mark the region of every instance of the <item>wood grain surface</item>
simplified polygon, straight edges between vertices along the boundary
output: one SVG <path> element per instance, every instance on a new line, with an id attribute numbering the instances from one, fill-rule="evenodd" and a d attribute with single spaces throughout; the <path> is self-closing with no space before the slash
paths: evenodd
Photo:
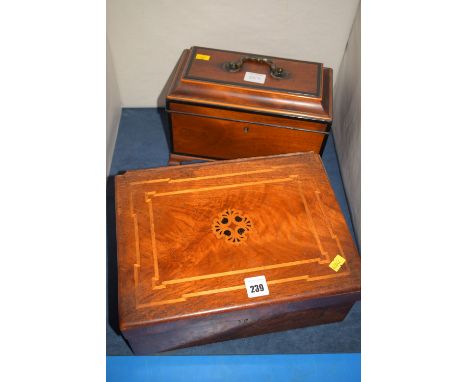
<path id="1" fill-rule="evenodd" d="M 171 154 L 218 159 L 229 159 L 307 151 L 322 152 L 332 121 L 332 70 L 318 63 L 278 58 L 271 58 L 277 65 L 285 68 L 289 73 L 287 77 L 279 79 L 272 77 L 268 65 L 247 61 L 239 72 L 232 73 L 223 69 L 223 63 L 239 60 L 245 53 L 234 52 L 197 47 L 184 51 L 169 83 L 166 98 L 166 109 L 169 114 L 172 137 Z M 265 75 L 265 83 L 261 84 L 244 81 L 244 74 L 249 71 Z M 171 164 L 177 164 L 177 156 L 171 155 Z M 208 59 L 196 59 L 199 54 Z"/>
<path id="2" fill-rule="evenodd" d="M 324 68 L 321 64 L 285 59 L 274 59 L 286 68 L 290 67 L 290 76 L 285 79 L 277 79 L 270 77 L 268 65 L 252 62 L 246 63 L 240 72 L 232 73 L 223 70 L 221 63 L 229 61 L 233 58 L 239 58 L 244 54 L 214 49 L 194 47 L 189 50 L 184 50 L 167 95 L 167 102 L 195 103 L 199 105 L 223 107 L 229 109 L 249 111 L 264 114 L 280 115 L 326 122 L 332 122 L 332 69 Z M 241 80 L 247 71 L 266 75 L 266 84 L 257 84 Z M 196 60 L 195 55 L 199 52 L 210 56 L 210 61 Z M 318 81 L 320 85 L 316 88 L 310 87 Z M 197 76 L 192 76 L 195 67 Z"/>
<path id="3" fill-rule="evenodd" d="M 231 159 L 309 151 L 320 152 L 323 143 L 326 138 L 326 134 L 320 133 L 314 133 L 307 131 L 291 130 L 284 128 L 246 123 L 181 114 L 172 114 L 172 123 L 173 152 L 217 159 Z"/>
<path id="4" fill-rule="evenodd" d="M 316 132 L 328 132 L 330 125 L 327 123 L 316 121 L 316 122 L 307 120 L 267 115 L 217 108 L 173 102 L 170 105 L 169 113 L 190 115 L 227 120 L 243 123 L 253 123 L 268 126 L 279 127 L 283 127 L 292 129 Z"/>
<path id="5" fill-rule="evenodd" d="M 121 330 L 137 354 L 146 354 L 189 345 L 342 319 L 360 293 L 360 259 L 325 172 L 319 155 L 312 153 L 299 153 L 260 158 L 234 160 L 127 172 L 116 177 L 116 195 L 119 283 L 119 316 Z M 244 278 L 265 275 L 270 295 L 252 298 L 247 297 Z M 228 240 L 215 230 L 226 212 L 233 211 L 226 230 L 243 238 L 238 242 Z M 337 272 L 328 266 L 337 254 L 347 260 Z M 251 225 L 245 233 L 236 231 L 249 221 Z"/>
<path id="6" fill-rule="evenodd" d="M 284 69 L 288 74 L 286 78 L 276 78 L 270 75 L 270 71 L 269 66 L 263 63 L 249 61 L 245 61 L 240 71 L 234 72 L 226 71 L 222 66 L 227 62 L 236 62 L 241 58 L 247 56 L 261 56 L 257 54 L 237 52 L 199 47 L 192 47 L 189 59 L 189 64 L 186 69 L 183 76 L 183 80 L 196 80 L 234 85 L 251 88 L 260 88 L 282 92 L 280 91 L 295 93 L 320 98 L 322 95 L 322 71 L 323 65 L 319 63 L 272 57 L 268 57 L 276 66 Z M 252 72 L 261 74 L 265 74 L 265 82 L 260 86 L 256 83 L 244 81 L 244 76 L 246 72 Z M 199 54 L 208 59 L 196 59 Z"/>

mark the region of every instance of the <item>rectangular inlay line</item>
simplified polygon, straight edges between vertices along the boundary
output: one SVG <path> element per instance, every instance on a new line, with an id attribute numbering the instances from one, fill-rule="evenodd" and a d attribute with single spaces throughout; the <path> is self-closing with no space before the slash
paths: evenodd
<path id="1" fill-rule="evenodd" d="M 312 259 L 302 260 L 291 262 L 258 267 L 244 269 L 232 271 L 211 274 L 207 275 L 197 276 L 179 279 L 175 279 L 161 282 L 164 285 L 175 284 L 206 279 L 239 274 L 257 271 L 261 271 L 286 267 L 318 262 L 321 260 L 319 258 Z"/>
<path id="2" fill-rule="evenodd" d="M 154 306 L 170 304 L 187 301 L 188 298 L 190 298 L 219 293 L 227 292 L 244 289 L 246 285 L 238 285 L 229 287 L 191 293 L 183 294 L 181 298 L 166 300 L 155 302 L 143 304 L 137 304 L 137 309 L 139 309 Z M 298 276 L 294 277 L 268 281 L 268 285 L 272 285 L 290 282 L 303 280 L 308 282 L 317 281 L 330 278 L 349 276 L 349 271 L 335 274 L 311 277 L 307 275 Z"/>
<path id="3" fill-rule="evenodd" d="M 221 178 L 233 176 L 247 175 L 254 174 L 266 173 L 271 172 L 275 170 L 276 169 L 272 167 L 271 169 L 256 170 L 250 171 L 223 174 L 206 176 L 195 177 L 189 178 L 175 179 L 171 179 L 168 183 L 174 183 L 192 181 Z"/>
<path id="4" fill-rule="evenodd" d="M 302 182 L 299 179 L 298 184 L 298 185 L 300 193 L 308 218 L 309 225 L 311 228 L 315 239 L 322 255 L 324 257 L 329 261 L 328 254 L 328 253 L 324 251 L 321 241 L 319 236 L 313 219 L 308 205 L 307 201 L 303 192 Z"/>
<path id="5" fill-rule="evenodd" d="M 134 264 L 134 279 L 135 287 L 137 287 L 139 282 L 139 277 L 138 277 L 140 265 L 141 258 L 140 253 L 140 247 L 139 240 L 138 225 L 137 216 L 138 215 L 134 214 L 132 216 L 134 224 L 135 247 L 136 259 L 136 264 Z"/>
<path id="6" fill-rule="evenodd" d="M 154 275 L 155 279 L 159 280 L 159 271 L 157 255 L 156 248 L 156 240 L 155 233 L 154 229 L 151 229 L 152 250 L 153 252 L 154 271 Z M 150 223 L 151 227 L 154 227 L 154 223 L 153 208 L 151 198 L 148 203 Z"/>
<path id="7" fill-rule="evenodd" d="M 196 177 L 176 179 L 168 178 L 159 179 L 143 181 L 135 181 L 130 183 L 130 185 L 150 184 L 155 183 L 165 183 L 163 182 L 173 183 L 210 179 L 223 178 L 225 177 L 236 176 L 254 174 L 271 172 L 276 170 L 285 168 L 290 167 L 297 167 L 294 165 L 276 165 L 278 166 L 273 165 L 268 169 L 256 170 L 239 172 L 222 174 L 216 175 L 211 175 Z"/>
<path id="8" fill-rule="evenodd" d="M 344 256 L 344 252 L 340 242 L 339 237 L 335 234 L 332 223 L 331 223 L 330 219 L 328 219 L 324 209 L 323 206 L 320 195 L 320 191 L 316 190 L 314 194 L 319 203 L 319 207 L 325 222 L 328 230 L 329 230 L 330 235 L 335 241 L 338 247 L 340 255 Z"/>
<path id="9" fill-rule="evenodd" d="M 153 279 L 153 283 L 152 290 L 159 289 L 169 283 L 175 283 L 182 282 L 184 281 L 171 280 L 163 282 L 159 285 L 155 285 L 155 282 L 159 280 L 159 269 L 157 256 L 156 239 L 152 206 L 152 202 L 151 198 L 154 196 L 161 196 L 182 193 L 181 191 L 177 192 L 171 192 L 158 194 L 154 192 L 145 192 L 145 201 L 150 207 L 149 215 L 150 219 L 152 246 L 155 276 Z M 287 182 L 298 179 L 298 175 L 290 175 L 289 177 L 285 178 L 254 182 L 249 182 L 225 186 L 218 186 L 207 188 L 210 189 L 220 189 L 251 185 L 274 183 Z M 204 276 L 198 276 L 199 280 L 216 276 L 209 275 Z M 183 190 L 185 193 L 199 191 L 199 189 L 192 189 L 190 190 Z M 278 264 L 273 267 L 278 268 L 289 266 L 287 265 Z M 231 272 L 246 272 L 249 270 L 239 270 Z M 307 261 L 318 261 L 320 264 L 320 259 L 305 260 Z"/>
<path id="10" fill-rule="evenodd" d="M 298 175 L 291 175 L 287 178 L 282 178 L 278 179 L 268 180 L 253 182 L 249 182 L 233 184 L 228 185 L 207 187 L 194 189 L 183 190 L 167 192 L 158 193 L 153 191 L 154 192 L 147 192 L 145 197 L 155 197 L 171 195 L 183 194 L 196 192 L 200 192 L 214 190 L 232 188 L 242 187 L 263 184 L 279 183 L 281 182 L 292 181 Z"/>

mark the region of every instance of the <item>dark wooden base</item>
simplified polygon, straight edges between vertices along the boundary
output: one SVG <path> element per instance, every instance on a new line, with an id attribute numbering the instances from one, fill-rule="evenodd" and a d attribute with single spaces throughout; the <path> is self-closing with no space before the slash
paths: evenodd
<path id="1" fill-rule="evenodd" d="M 208 317 L 189 324 L 165 327 L 163 323 L 160 328 L 154 327 L 139 330 L 131 335 L 127 333 L 126 337 L 135 355 L 149 355 L 175 349 L 240 338 L 315 325 L 335 322 L 343 320 L 351 308 L 353 304 L 348 302 L 347 304 L 322 308 L 312 308 L 302 311 L 283 313 L 271 316 L 267 313 L 267 317 L 257 313 L 254 317 L 250 315 L 229 314 L 216 317 Z"/>
<path id="2" fill-rule="evenodd" d="M 197 160 L 201 160 L 211 162 L 216 160 L 212 159 L 201 157 L 186 155 L 185 155 L 170 153 L 168 164 L 169 165 L 179 165 L 183 162 L 185 162 Z"/>

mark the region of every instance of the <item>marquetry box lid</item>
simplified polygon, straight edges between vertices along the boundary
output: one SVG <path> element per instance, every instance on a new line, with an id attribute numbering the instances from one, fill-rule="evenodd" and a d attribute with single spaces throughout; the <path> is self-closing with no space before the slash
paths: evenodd
<path id="1" fill-rule="evenodd" d="M 342 213 L 334 195 L 319 155 L 310 152 L 142 170 L 130 171 L 116 177 L 116 206 L 118 247 L 119 311 L 121 331 L 165 323 L 172 320 L 191 319 L 240 310 L 311 300 L 324 301 L 336 298 L 338 302 L 349 297 L 354 301 L 359 298 L 360 284 L 360 259 Z M 269 295 L 249 298 L 244 280 L 256 276 L 265 276 Z"/>
<path id="2" fill-rule="evenodd" d="M 173 103 L 188 103 L 194 105 L 213 107 L 306 120 L 311 120 L 329 123 L 332 121 L 332 69 L 324 67 L 322 63 L 275 57 L 201 47 L 194 47 L 183 51 L 174 73 L 166 97 L 166 108 L 171 112 Z"/>

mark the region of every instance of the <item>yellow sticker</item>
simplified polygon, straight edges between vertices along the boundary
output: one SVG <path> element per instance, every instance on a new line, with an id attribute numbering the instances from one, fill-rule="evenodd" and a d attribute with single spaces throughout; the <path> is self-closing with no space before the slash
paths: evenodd
<path id="1" fill-rule="evenodd" d="M 196 54 L 196 57 L 195 58 L 200 60 L 204 60 L 206 61 L 210 60 L 210 56 L 208 55 L 200 54 Z"/>
<path id="2" fill-rule="evenodd" d="M 337 272 L 346 261 L 346 259 L 339 255 L 338 254 L 328 266 L 336 272 Z"/>

